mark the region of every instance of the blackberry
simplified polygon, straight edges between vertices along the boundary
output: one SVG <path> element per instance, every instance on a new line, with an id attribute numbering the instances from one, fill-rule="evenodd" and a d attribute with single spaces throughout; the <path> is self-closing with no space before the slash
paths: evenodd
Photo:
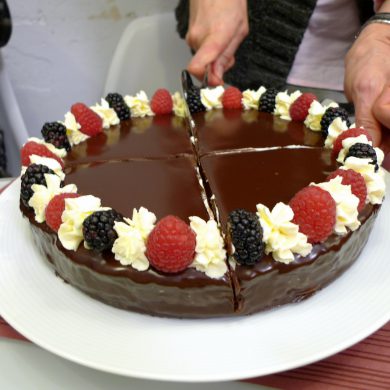
<path id="1" fill-rule="evenodd" d="M 261 260 L 264 255 L 265 246 L 262 240 L 263 232 L 258 218 L 256 214 L 242 209 L 236 209 L 229 214 L 229 222 L 228 220 L 230 238 L 235 249 L 234 257 L 239 264 L 246 265 L 253 265 Z"/>
<path id="2" fill-rule="evenodd" d="M 270 88 L 265 91 L 260 98 L 259 103 L 259 111 L 270 113 L 273 113 L 275 108 L 275 98 L 279 91 L 274 88 Z"/>
<path id="3" fill-rule="evenodd" d="M 110 249 L 117 237 L 117 234 L 114 229 L 114 222 L 123 220 L 123 216 L 114 210 L 110 209 L 111 210 L 97 211 L 86 218 L 83 223 L 83 234 L 86 244 L 92 249 L 100 252 L 106 249 Z"/>
<path id="4" fill-rule="evenodd" d="M 44 175 L 45 174 L 56 174 L 50 169 L 46 165 L 36 164 L 31 164 L 26 170 L 24 174 L 22 175 L 21 180 L 21 199 L 24 204 L 29 208 L 28 202 L 33 195 L 33 191 L 31 188 L 33 184 L 37 184 L 46 185 L 46 181 Z"/>
<path id="5" fill-rule="evenodd" d="M 206 109 L 202 103 L 201 100 L 200 93 L 200 89 L 196 87 L 191 87 L 187 92 L 187 99 L 186 99 L 189 110 L 191 114 L 192 114 L 205 111 Z"/>
<path id="6" fill-rule="evenodd" d="M 131 115 L 130 114 L 130 110 L 128 106 L 126 104 L 122 96 L 118 93 L 109 93 L 105 98 L 109 105 L 116 113 L 121 122 L 122 121 L 129 120 Z"/>
<path id="7" fill-rule="evenodd" d="M 43 125 L 41 132 L 45 142 L 53 144 L 56 148 L 60 149 L 63 148 L 68 152 L 71 148 L 68 138 L 66 134 L 66 127 L 62 124 L 58 122 L 48 122 Z"/>
<path id="8" fill-rule="evenodd" d="M 371 160 L 370 164 L 374 164 L 376 172 L 379 168 L 377 162 L 377 157 L 375 149 L 370 145 L 365 143 L 356 143 L 351 146 L 348 151 L 345 158 L 346 159 L 349 157 L 366 158 L 370 158 Z"/>
<path id="9" fill-rule="evenodd" d="M 344 121 L 345 121 L 349 128 L 351 124 L 349 120 L 347 111 L 344 108 L 340 107 L 330 107 L 328 108 L 327 108 L 321 120 L 320 124 L 321 126 L 321 130 L 324 137 L 327 137 L 328 133 L 328 128 L 331 124 L 335 118 L 339 117 Z"/>

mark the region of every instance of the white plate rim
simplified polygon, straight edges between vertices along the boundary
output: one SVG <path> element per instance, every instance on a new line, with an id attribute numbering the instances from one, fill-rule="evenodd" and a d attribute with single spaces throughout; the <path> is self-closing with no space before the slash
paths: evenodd
<path id="1" fill-rule="evenodd" d="M 192 375 L 187 374 L 184 376 L 177 373 L 156 374 L 153 370 L 140 372 L 131 368 L 123 369 L 109 363 L 102 364 L 83 358 L 79 352 L 74 353 L 70 353 L 66 351 L 58 345 L 53 345 L 35 334 L 29 327 L 27 322 L 15 317 L 9 310 L 4 310 L 4 305 L 0 298 L 0 313 L 4 319 L 8 322 L 19 332 L 34 343 L 43 348 L 57 355 L 74 362 L 95 369 L 125 376 L 129 376 L 144 379 L 187 382 L 210 382 L 217 381 L 236 380 L 272 374 L 292 369 L 315 362 L 330 356 L 347 348 L 355 344 L 368 336 L 387 323 L 390 319 L 390 301 L 386 301 L 386 305 L 389 305 L 384 313 L 377 316 L 370 326 L 365 326 L 343 341 L 336 344 L 330 344 L 328 348 L 318 351 L 307 356 L 302 356 L 286 361 L 277 363 L 267 368 L 262 367 L 246 369 L 241 368 L 236 371 L 228 371 L 205 375 L 200 375 L 197 371 Z M 9 186 L 0 197 L 0 207 L 4 198 L 15 192 L 15 187 L 19 188 L 19 180 L 17 180 Z M 388 185 L 387 197 L 380 214 L 384 214 L 383 208 L 389 209 L 389 185 Z M 297 311 L 302 303 L 295 305 L 289 305 Z M 390 175 L 386 174 L 387 185 L 388 184 Z M 267 313 L 277 313 L 279 308 Z M 263 314 L 248 317 L 248 319 L 252 319 Z M 0 276 L 0 293 L 1 291 L 1 278 Z M 332 287 L 328 287 L 325 292 Z M 0 253 L 0 260 L 2 256 Z"/>

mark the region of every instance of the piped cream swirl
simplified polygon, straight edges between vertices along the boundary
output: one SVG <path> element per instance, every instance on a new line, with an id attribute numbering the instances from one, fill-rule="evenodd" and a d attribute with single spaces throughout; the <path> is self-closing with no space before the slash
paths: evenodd
<path id="1" fill-rule="evenodd" d="M 211 220 L 205 221 L 197 216 L 193 216 L 188 219 L 190 219 L 190 227 L 195 232 L 196 236 L 195 258 L 191 266 L 204 273 L 211 278 L 220 278 L 227 272 L 226 257 L 226 251 L 224 248 L 224 242 L 215 220 Z"/>
<path id="2" fill-rule="evenodd" d="M 291 263 L 294 259 L 294 253 L 304 256 L 308 255 L 312 249 L 312 245 L 307 242 L 307 236 L 300 232 L 298 226 L 292 222 L 294 215 L 293 211 L 291 207 L 279 201 L 274 207 L 271 212 L 264 204 L 257 204 L 257 212 L 263 231 L 263 240 L 266 245 L 265 250 L 266 254 L 272 253 L 274 260 L 287 264 Z"/>

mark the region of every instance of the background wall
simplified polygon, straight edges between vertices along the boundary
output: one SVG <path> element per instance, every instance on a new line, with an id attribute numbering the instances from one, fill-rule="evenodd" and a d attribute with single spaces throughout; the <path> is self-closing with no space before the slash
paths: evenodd
<path id="1" fill-rule="evenodd" d="M 9 43 L 2 51 L 5 67 L 10 79 L 30 135 L 39 135 L 44 121 L 60 120 L 73 102 L 82 101 L 92 104 L 101 96 L 106 75 L 114 50 L 124 28 L 137 17 L 159 13 L 172 11 L 177 4 L 177 0 L 8 0 L 13 20 L 13 34 Z M 7 151 L 11 160 L 9 166 L 13 174 L 17 168 L 17 154 L 14 141 L 5 127 L 7 134 Z"/>

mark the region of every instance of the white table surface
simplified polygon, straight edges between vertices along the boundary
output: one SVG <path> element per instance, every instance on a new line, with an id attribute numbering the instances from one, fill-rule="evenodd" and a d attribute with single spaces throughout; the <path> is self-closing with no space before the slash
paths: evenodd
<path id="1" fill-rule="evenodd" d="M 249 390 L 270 389 L 261 386 L 237 382 L 226 382 L 197 384 L 165 382 L 142 380 L 119 376 L 98 371 L 76 364 L 54 355 L 28 342 L 6 339 L 0 339 L 0 386 L 1 390 L 16 389 L 28 390 L 33 389 L 45 390 L 68 389 L 97 390 L 104 389 L 117 390 L 121 389 L 150 390 L 179 390 L 183 389 L 190 390 Z"/>
<path id="2" fill-rule="evenodd" d="M 16 389 L 30 390 L 28 389 L 51 390 L 59 389 L 86 390 L 94 390 L 107 389 L 114 390 L 125 389 L 148 390 L 223 390 L 262 390 L 270 388 L 239 382 L 225 382 L 196 384 L 164 382 L 143 380 L 124 377 L 102 372 L 73 363 L 44 350 L 29 342 L 0 338 L 0 386 L 1 390 Z M 7 185 L 12 179 L 7 178 L 0 178 L 0 189 Z"/>

